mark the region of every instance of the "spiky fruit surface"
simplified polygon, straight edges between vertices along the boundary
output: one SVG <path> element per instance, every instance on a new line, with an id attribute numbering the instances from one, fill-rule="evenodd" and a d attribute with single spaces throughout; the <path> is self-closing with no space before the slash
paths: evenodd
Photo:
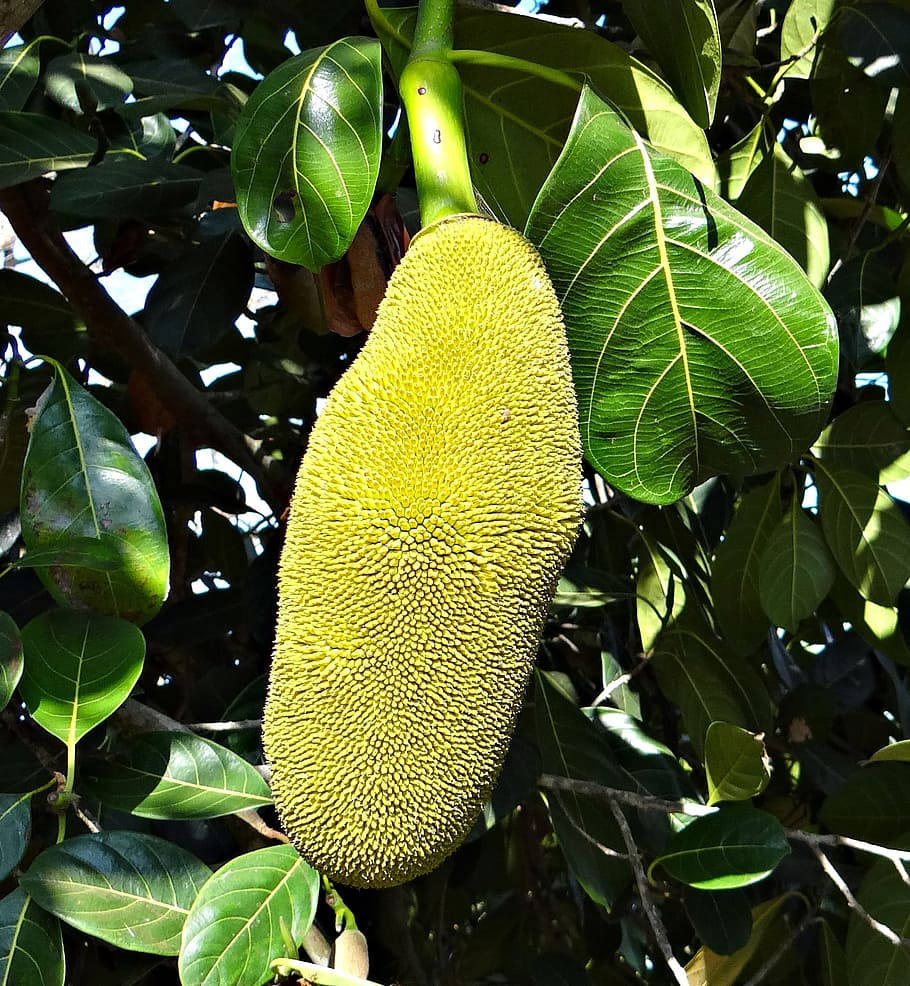
<path id="1" fill-rule="evenodd" d="M 368 343 L 333 391 L 313 430 L 298 476 L 280 569 L 279 616 L 263 732 L 276 804 L 288 835 L 311 865 L 343 884 L 375 887 L 399 884 L 435 867 L 468 833 L 500 770 L 531 668 L 554 584 L 574 542 L 581 515 L 581 460 L 576 404 L 561 313 L 540 257 L 519 232 L 474 215 L 446 220 L 420 233 L 392 277 Z"/>

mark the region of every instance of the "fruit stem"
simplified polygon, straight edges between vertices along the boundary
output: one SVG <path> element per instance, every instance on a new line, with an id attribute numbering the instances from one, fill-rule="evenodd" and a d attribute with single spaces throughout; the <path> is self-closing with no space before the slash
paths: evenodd
<path id="1" fill-rule="evenodd" d="M 478 212 L 469 169 L 462 112 L 462 88 L 457 68 L 448 60 L 454 38 L 454 0 L 420 0 L 417 19 L 410 57 L 401 75 L 399 86 L 400 94 L 410 127 L 412 151 L 422 223 L 427 226 L 450 215 Z"/>

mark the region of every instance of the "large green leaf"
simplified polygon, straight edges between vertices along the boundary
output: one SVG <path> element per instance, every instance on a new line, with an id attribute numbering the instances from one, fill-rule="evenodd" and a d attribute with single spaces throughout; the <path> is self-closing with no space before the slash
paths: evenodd
<path id="1" fill-rule="evenodd" d="M 910 528 L 899 507 L 884 490 L 879 487 L 875 477 L 838 466 L 827 460 L 814 461 L 814 473 L 819 492 L 819 517 L 829 547 L 841 571 L 862 596 L 882 606 L 891 606 L 910 576 Z"/>
<path id="2" fill-rule="evenodd" d="M 17 111 L 22 109 L 33 89 L 40 69 L 39 46 L 42 39 L 38 38 L 27 44 L 8 47 L 0 51 L 0 111 Z"/>
<path id="3" fill-rule="evenodd" d="M 745 493 L 741 499 L 723 541 L 718 546 L 712 569 L 711 587 L 715 613 L 725 640 L 737 654 L 748 655 L 754 651 L 768 632 L 769 624 L 760 602 L 760 566 L 762 553 L 769 537 L 778 524 L 781 514 L 779 477 L 775 475 L 772 480 Z"/>
<path id="4" fill-rule="evenodd" d="M 0 188 L 12 186 L 49 172 L 85 166 L 98 150 L 96 140 L 85 133 L 43 114 L 3 111 L 0 115 Z"/>
<path id="5" fill-rule="evenodd" d="M 183 986 L 260 986 L 270 977 L 270 960 L 288 956 L 288 940 L 299 946 L 315 915 L 319 886 L 319 875 L 302 860 L 292 846 L 272 846 L 234 858 L 209 879 L 197 897 L 184 928 L 179 959 L 180 980 Z"/>
<path id="6" fill-rule="evenodd" d="M 680 707 L 685 728 L 698 756 L 702 755 L 706 733 L 710 724 L 717 719 L 757 732 L 767 731 L 771 724 L 771 702 L 765 685 L 753 667 L 743 659 L 733 654 L 703 623 L 692 617 L 687 617 L 662 634 L 654 647 L 652 662 L 664 695 Z"/>
<path id="7" fill-rule="evenodd" d="M 122 562 L 117 572 L 100 572 L 67 568 L 38 569 L 43 581 L 58 602 L 90 607 L 140 623 L 149 619 L 162 605 L 168 583 L 169 559 L 164 518 L 157 492 L 146 464 L 135 451 L 121 422 L 61 368 L 57 365 L 54 381 L 39 401 L 24 465 L 21 494 L 22 536 L 28 549 L 39 549 L 67 534 L 98 538 L 116 549 Z"/>
<path id="8" fill-rule="evenodd" d="M 343 38 L 322 48 L 313 49 L 287 61 L 265 78 L 246 103 L 238 121 L 231 160 L 240 217 L 251 238 L 269 255 L 316 270 L 344 255 L 370 205 L 378 173 L 382 135 L 381 47 L 374 38 Z"/>
<path id="9" fill-rule="evenodd" d="M 877 474 L 880 484 L 893 482 L 907 477 L 910 472 L 910 433 L 902 422 L 895 416 L 889 401 L 864 401 L 854 405 L 841 414 L 822 432 L 812 450 L 818 457 L 860 473 Z"/>
<path id="10" fill-rule="evenodd" d="M 886 939 L 856 911 L 851 910 L 845 949 L 847 980 L 850 986 L 905 986 L 910 980 L 910 950 L 904 945 L 896 945 Z M 875 862 L 864 878 L 857 894 L 859 905 L 872 917 L 890 928 L 902 939 L 910 938 L 910 888 L 890 861 L 882 859 Z"/>
<path id="11" fill-rule="evenodd" d="M 151 732 L 117 743 L 111 761 L 95 759 L 82 764 L 80 786 L 106 804 L 142 817 L 161 819 L 196 819 L 211 818 L 272 803 L 269 788 L 256 769 L 236 753 L 207 739 L 184 732 Z"/>
<path id="12" fill-rule="evenodd" d="M 695 122 L 703 128 L 709 127 L 713 120 L 722 69 L 721 42 L 713 0 L 624 0 L 623 10 L 651 54 L 656 60 Z"/>
<path id="13" fill-rule="evenodd" d="M 133 81 L 110 59 L 78 52 L 52 58 L 45 71 L 44 82 L 46 93 L 64 108 L 75 112 L 88 114 L 119 106 L 133 90 Z"/>
<path id="14" fill-rule="evenodd" d="M 787 77 L 792 78 L 808 78 L 811 73 L 819 38 L 827 26 L 838 0 L 793 0 L 787 10 L 782 23 L 780 41 L 780 55 L 782 60 L 795 59 L 787 65 Z"/>
<path id="15" fill-rule="evenodd" d="M 64 986 L 65 972 L 65 959 L 61 930 L 57 919 L 43 910 L 20 888 L 15 890 L 0 902 L 0 986 Z"/>
<path id="16" fill-rule="evenodd" d="M 30 800 L 34 791 L 23 794 L 0 794 L 0 881 L 5 880 L 22 858 L 28 843 L 31 823 L 31 815 Z"/>
<path id="17" fill-rule="evenodd" d="M 669 86 L 642 63 L 594 32 L 574 29 L 528 17 L 464 7 L 456 13 L 455 43 L 458 48 L 490 51 L 535 62 L 585 78 L 624 112 L 635 127 L 654 145 L 712 186 L 716 183 L 716 171 L 704 133 L 684 110 Z M 578 97 L 570 89 L 519 71 L 463 62 L 458 67 L 463 82 L 465 118 L 472 178 L 484 201 L 501 219 L 522 229 L 539 189 L 561 151 Z M 412 8 L 403 10 L 387 9 L 386 16 L 407 39 L 412 35 L 417 12 Z M 396 71 L 399 75 L 408 51 L 379 30 Z"/>
<path id="18" fill-rule="evenodd" d="M 21 326 L 23 343 L 31 352 L 45 354 L 66 363 L 76 355 L 85 336 L 83 322 L 74 312 L 62 294 L 43 282 L 13 269 L 0 269 L 0 308 L 3 324 Z"/>
<path id="19" fill-rule="evenodd" d="M 783 518 L 767 540 L 761 559 L 759 578 L 760 597 L 764 611 L 773 624 L 795 632 L 800 622 L 814 612 L 831 590 L 836 574 L 836 567 L 824 537 L 816 522 L 794 502 L 793 507 Z"/>
<path id="20" fill-rule="evenodd" d="M 704 758 L 708 784 L 709 804 L 725 801 L 737 801 L 748 800 L 762 792 L 770 779 L 769 763 L 762 740 L 751 732 L 727 722 L 717 721 L 711 723 L 706 733 Z"/>
<path id="21" fill-rule="evenodd" d="M 672 502 L 715 473 L 741 474 L 765 471 L 792 459 L 819 434 L 838 373 L 834 316 L 790 256 L 766 234 L 668 158 L 655 153 L 589 88 L 585 88 L 565 149 L 535 203 L 526 231 L 543 256 L 565 315 L 580 409 L 581 433 L 588 459 L 610 482 L 636 498 L 658 503 Z"/>
<path id="22" fill-rule="evenodd" d="M 47 849 L 37 857 L 20 881 L 24 889 L 45 909 L 79 930 L 123 949 L 163 955 L 177 955 L 183 926 L 190 908 L 211 872 L 200 860 L 173 843 L 150 835 L 126 831 L 109 831 L 75 837 Z"/>
<path id="23" fill-rule="evenodd" d="M 737 207 L 756 222 L 790 253 L 799 264 L 816 287 L 821 288 L 825 283 L 830 263 L 827 223 L 811 183 L 775 140 L 762 157 L 761 161 L 749 179 L 737 201 Z"/>
<path id="24" fill-rule="evenodd" d="M 105 217 L 142 219 L 170 212 L 195 202 L 204 175 L 195 169 L 158 160 L 144 160 L 130 156 L 118 159 L 106 160 L 95 166 L 64 174 L 54 182 L 50 200 L 52 208 L 68 215 L 94 219 Z"/>
<path id="25" fill-rule="evenodd" d="M 68 745 L 76 743 L 84 734 L 104 720 L 124 702 L 141 673 L 145 652 L 145 641 L 140 629 L 119 618 L 69 610 L 53 609 L 36 617 L 22 630 L 25 664 L 20 690 L 31 715 L 39 725 Z"/>
<path id="26" fill-rule="evenodd" d="M 77 536 L 61 537 L 38 548 L 30 549 L 9 566 L 15 569 L 29 568 L 70 567 L 85 569 L 98 572 L 114 571 L 120 568 L 121 562 L 119 554 L 111 544 L 96 538 Z"/>
<path id="27" fill-rule="evenodd" d="M 0 611 L 0 709 L 4 709 L 9 702 L 21 678 L 23 669 L 23 652 L 21 635 L 15 622 L 7 613 Z"/>
<path id="28" fill-rule="evenodd" d="M 697 818 L 670 839 L 663 854 L 651 864 L 651 872 L 659 866 L 675 879 L 695 888 L 721 890 L 745 886 L 765 878 L 790 851 L 784 830 L 775 816 L 746 805 L 725 805 L 713 814 Z"/>
<path id="29" fill-rule="evenodd" d="M 253 259 L 248 241 L 241 235 L 229 235 L 196 245 L 163 270 L 146 299 L 144 324 L 152 340 L 168 353 L 177 356 L 193 353 L 210 345 L 230 330 L 248 302 L 254 279 Z"/>
<path id="30" fill-rule="evenodd" d="M 611 751 L 593 723 L 589 721 L 559 686 L 553 676 L 538 672 L 536 677 L 534 705 L 537 737 L 544 772 L 567 778 L 592 781 L 609 786 L 624 788 L 631 787 L 628 776 L 616 765 Z M 603 802 L 576 793 L 548 792 L 548 806 L 555 833 L 570 870 L 588 895 L 601 906 L 610 908 L 628 883 L 631 875 L 627 862 L 604 853 L 598 843 L 614 850 L 623 850 L 622 837 L 612 815 Z"/>
<path id="31" fill-rule="evenodd" d="M 880 844 L 891 844 L 904 833 L 910 831 L 910 765 L 898 762 L 884 762 L 871 765 L 852 775 L 823 802 L 819 817 L 828 828 L 837 833 Z"/>

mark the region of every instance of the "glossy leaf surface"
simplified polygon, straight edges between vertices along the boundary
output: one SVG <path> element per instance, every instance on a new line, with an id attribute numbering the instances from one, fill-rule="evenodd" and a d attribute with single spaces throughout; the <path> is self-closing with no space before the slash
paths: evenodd
<path id="1" fill-rule="evenodd" d="M 287 955 L 287 938 L 299 946 L 315 915 L 319 885 L 319 875 L 302 860 L 292 846 L 272 846 L 234 858 L 210 878 L 196 898 L 184 929 L 179 960 L 180 981 L 185 986 L 220 986 L 226 982 L 236 986 L 259 986 L 269 978 L 271 960 Z"/>
<path id="2" fill-rule="evenodd" d="M 123 949 L 162 955 L 178 954 L 181 932 L 190 908 L 211 871 L 194 856 L 175 844 L 153 836 L 127 831 L 109 831 L 75 837 L 47 849 L 37 857 L 21 880 L 22 887 L 45 909 L 76 929 Z"/>
<path id="3" fill-rule="evenodd" d="M 670 503 L 713 474 L 763 472 L 790 460 L 815 438 L 826 414 L 837 373 L 837 345 L 833 315 L 791 258 L 763 232 L 672 161 L 655 153 L 590 89 L 585 89 L 564 151 L 535 204 L 526 231 L 543 256 L 564 311 L 579 402 L 582 439 L 588 459 L 608 481 L 634 497 L 656 503 Z"/>
<path id="4" fill-rule="evenodd" d="M 133 81 L 109 59 L 78 52 L 53 58 L 45 71 L 45 88 L 48 95 L 66 109 L 79 113 L 90 114 L 120 105 L 133 90 Z"/>
<path id="5" fill-rule="evenodd" d="M 40 66 L 39 55 L 39 41 L 36 39 L 27 44 L 7 47 L 0 51 L 0 110 L 21 111 L 32 91 L 37 80 Z"/>
<path id="6" fill-rule="evenodd" d="M 141 631 L 133 625 L 119 618 L 61 609 L 52 609 L 33 619 L 22 631 L 25 665 L 20 691 L 32 716 L 39 725 L 67 745 L 75 744 L 84 734 L 104 720 L 124 702 L 141 673 L 145 652 L 145 641 Z"/>
<path id="7" fill-rule="evenodd" d="M 228 749 L 202 737 L 183 732 L 149 732 L 118 744 L 110 761 L 91 760 L 82 767 L 80 774 L 83 787 L 106 804 L 142 817 L 180 820 L 212 818 L 249 808 L 259 807 L 272 803 L 268 785 L 252 765 Z"/>
<path id="8" fill-rule="evenodd" d="M 311 50 L 285 62 L 265 79 L 247 102 L 238 121 L 232 154 L 232 165 L 240 217 L 248 234 L 264 251 L 283 260 L 317 270 L 344 255 L 371 201 L 378 172 L 382 133 L 382 92 L 379 42 L 366 38 L 343 38 L 325 47 Z"/>
<path id="9" fill-rule="evenodd" d="M 86 606 L 142 624 L 160 608 L 168 585 L 169 559 L 164 519 L 158 495 L 146 464 L 133 449 L 128 433 L 118 418 L 58 367 L 53 382 L 40 400 L 32 429 L 23 472 L 21 499 L 23 538 L 28 549 L 39 549 L 67 534 L 97 538 L 116 550 L 122 563 L 115 573 L 65 568 L 38 569 L 40 576 L 59 603 Z"/>
<path id="10" fill-rule="evenodd" d="M 770 770 L 763 743 L 759 738 L 750 732 L 728 722 L 716 721 L 709 726 L 706 734 L 704 759 L 708 782 L 709 804 L 725 801 L 740 801 L 750 799 L 763 791 L 770 777 Z"/>
<path id="11" fill-rule="evenodd" d="M 84 166 L 90 161 L 97 149 L 96 141 L 85 133 L 42 114 L 7 111 L 1 111 L 0 116 L 0 188 L 12 186 L 49 172 Z"/>
<path id="12" fill-rule="evenodd" d="M 0 611 L 0 709 L 4 709 L 9 702 L 21 678 L 23 669 L 23 652 L 21 634 L 15 622 L 7 613 Z"/>
<path id="13" fill-rule="evenodd" d="M 17 986 L 21 983 L 30 986 L 64 986 L 65 970 L 65 958 L 60 925 L 55 917 L 43 910 L 20 888 L 15 890 L 0 902 L 0 985 L 5 986 Z"/>
<path id="14" fill-rule="evenodd" d="M 0 880 L 5 880 L 22 858 L 28 842 L 31 820 L 31 812 L 30 805 L 31 793 L 21 794 L 0 794 Z"/>

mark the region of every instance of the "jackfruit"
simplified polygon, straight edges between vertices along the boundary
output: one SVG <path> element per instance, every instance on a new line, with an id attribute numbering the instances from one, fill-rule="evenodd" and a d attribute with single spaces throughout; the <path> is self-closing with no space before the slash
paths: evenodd
<path id="1" fill-rule="evenodd" d="M 391 278 L 371 335 L 353 365 L 338 381 L 313 429 L 296 484 L 280 567 L 278 619 L 263 731 L 275 802 L 287 834 L 306 860 L 339 883 L 365 887 L 393 886 L 435 868 L 469 832 L 499 772 L 522 699 L 555 583 L 575 539 L 581 516 L 581 457 L 576 404 L 561 313 L 543 264 L 532 245 L 514 230 L 477 215 L 442 220 L 418 234 Z"/>

